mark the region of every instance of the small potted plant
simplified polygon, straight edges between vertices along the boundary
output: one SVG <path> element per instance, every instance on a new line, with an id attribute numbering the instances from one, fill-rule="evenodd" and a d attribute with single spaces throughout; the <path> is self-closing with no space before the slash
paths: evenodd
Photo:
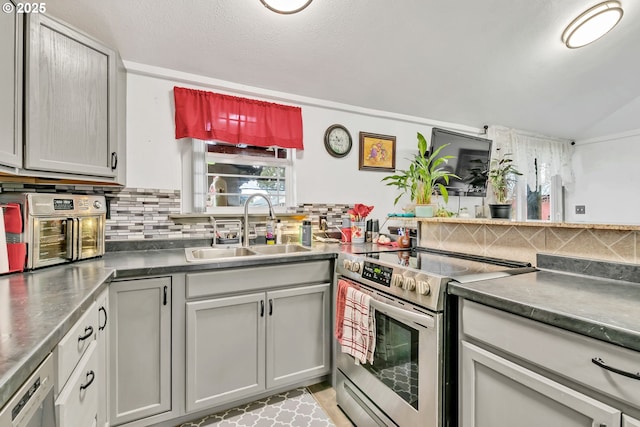
<path id="1" fill-rule="evenodd" d="M 506 154 L 491 161 L 488 178 L 492 188 L 496 203 L 489 205 L 492 218 L 510 219 L 511 215 L 511 200 L 518 175 L 522 175 L 509 157 L 512 154 Z"/>
<path id="2" fill-rule="evenodd" d="M 439 156 L 440 152 L 446 145 L 440 147 L 427 155 L 427 141 L 419 131 L 417 135 L 418 143 L 418 153 L 411 162 L 408 169 L 396 171 L 396 174 L 388 176 L 382 179 L 389 186 L 395 186 L 401 191 L 394 201 L 394 206 L 404 194 L 409 195 L 410 199 L 416 205 L 415 210 L 416 216 L 427 217 L 432 217 L 435 210 L 432 204 L 432 196 L 437 193 L 441 194 L 445 204 L 448 200 L 448 192 L 445 186 L 451 177 L 459 178 L 444 167 L 453 156 Z"/>

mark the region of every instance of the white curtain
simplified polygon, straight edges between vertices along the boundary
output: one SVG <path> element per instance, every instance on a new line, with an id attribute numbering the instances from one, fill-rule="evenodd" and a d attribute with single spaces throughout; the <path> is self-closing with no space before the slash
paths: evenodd
<path id="1" fill-rule="evenodd" d="M 520 179 L 534 192 L 542 181 L 549 181 L 552 176 L 559 174 L 565 187 L 570 187 L 574 182 L 571 164 L 571 158 L 573 151 L 570 140 L 549 137 L 530 133 L 500 126 L 489 126 L 488 137 L 493 140 L 492 158 L 496 157 L 499 149 L 499 155 L 510 154 L 517 168 L 524 175 Z M 537 160 L 538 170 L 537 178 L 534 160 Z"/>

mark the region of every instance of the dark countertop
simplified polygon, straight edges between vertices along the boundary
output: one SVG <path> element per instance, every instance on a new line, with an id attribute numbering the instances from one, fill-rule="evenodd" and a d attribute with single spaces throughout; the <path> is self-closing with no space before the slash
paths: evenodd
<path id="1" fill-rule="evenodd" d="M 218 268 L 247 267 L 253 265 L 274 265 L 291 262 L 333 258 L 337 252 L 371 248 L 371 244 L 356 245 L 314 244 L 314 251 L 274 256 L 242 257 L 228 261 L 187 263 L 184 249 L 174 249 L 109 252 L 100 258 L 44 268 L 30 272 L 0 276 L 0 408 L 6 403 L 33 371 L 55 347 L 101 292 L 108 287 L 110 281 L 119 279 L 207 270 Z"/>
<path id="2" fill-rule="evenodd" d="M 0 407 L 2 407 L 90 305 L 112 280 L 224 268 L 257 265 L 276 265 L 297 260 L 332 259 L 337 252 L 356 252 L 394 249 L 370 244 L 352 245 L 314 244 L 314 252 L 258 258 L 247 257 L 229 261 L 197 263 L 186 263 L 184 249 L 168 249 L 110 252 L 101 258 L 45 268 L 31 272 L 0 276 Z M 449 288 L 450 293 L 536 320 L 640 351 L 640 318 L 637 314 L 640 301 L 640 284 L 621 281 L 547 271 L 511 277 L 464 284 L 452 284 Z"/>
<path id="3" fill-rule="evenodd" d="M 640 284 L 631 282 L 546 270 L 509 277 L 462 284 L 451 282 L 448 288 L 449 293 L 476 302 L 564 329 L 634 350 L 640 351 Z"/>

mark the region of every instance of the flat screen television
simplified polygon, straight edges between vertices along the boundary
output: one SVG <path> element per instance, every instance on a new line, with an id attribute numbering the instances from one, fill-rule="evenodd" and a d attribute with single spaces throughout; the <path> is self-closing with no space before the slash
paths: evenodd
<path id="1" fill-rule="evenodd" d="M 468 135 L 438 128 L 433 128 L 431 140 L 430 151 L 434 151 L 440 147 L 445 145 L 438 157 L 448 155 L 454 156 L 444 167 L 459 176 L 462 179 L 451 178 L 449 184 L 445 186 L 450 195 L 485 197 L 487 189 L 487 174 L 491 153 L 492 140 L 480 137 Z"/>

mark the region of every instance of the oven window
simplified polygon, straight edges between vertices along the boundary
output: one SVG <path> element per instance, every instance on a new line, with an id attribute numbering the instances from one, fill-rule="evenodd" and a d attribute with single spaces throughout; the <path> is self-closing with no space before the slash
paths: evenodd
<path id="1" fill-rule="evenodd" d="M 99 238 L 100 240 L 101 232 L 99 231 L 100 223 L 100 217 L 86 217 L 79 219 L 80 223 L 80 246 L 81 250 L 80 257 L 85 258 L 91 257 L 99 255 L 100 243 Z"/>
<path id="2" fill-rule="evenodd" d="M 419 331 L 380 312 L 376 312 L 375 316 L 376 326 L 376 345 L 373 364 L 365 364 L 361 365 L 375 376 L 405 401 L 417 410 L 418 406 L 418 359 Z"/>
<path id="3" fill-rule="evenodd" d="M 41 260 L 47 260 L 60 258 L 64 259 L 68 258 L 67 233 L 68 220 L 64 219 L 55 219 L 53 220 L 43 220 L 39 222 L 39 254 L 38 258 Z"/>

